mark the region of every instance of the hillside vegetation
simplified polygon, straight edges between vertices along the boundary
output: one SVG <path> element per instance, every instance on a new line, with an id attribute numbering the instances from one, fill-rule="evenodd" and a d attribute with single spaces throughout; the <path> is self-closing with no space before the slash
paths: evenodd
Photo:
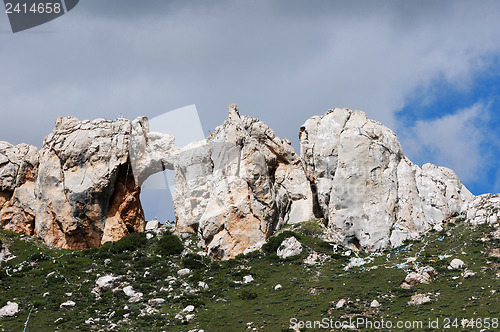
<path id="1" fill-rule="evenodd" d="M 295 227 L 291 226 L 273 236 L 261 250 L 224 261 L 211 261 L 195 244 L 195 238 L 180 239 L 166 230 L 155 233 L 132 234 L 115 243 L 107 243 L 100 248 L 80 250 L 66 250 L 48 246 L 33 238 L 2 230 L 0 234 L 4 257 L 0 267 L 0 308 L 11 302 L 18 303 L 19 310 L 15 316 L 0 318 L 0 331 L 22 331 L 27 323 L 26 331 L 247 331 L 287 331 L 291 330 L 312 331 L 322 330 L 320 326 L 310 324 L 328 321 L 332 324 L 360 319 L 368 322 L 422 321 L 422 330 L 433 330 L 428 322 L 439 320 L 440 328 L 448 321 L 452 331 L 455 317 L 459 319 L 458 324 L 471 324 L 460 319 L 475 319 L 475 330 L 489 322 L 491 331 L 500 316 L 499 237 L 492 227 L 485 225 L 472 225 L 459 220 L 447 223 L 441 232 L 432 231 L 417 241 L 406 242 L 398 248 L 370 254 L 356 252 L 321 240 L 322 226 L 320 220 L 313 220 Z M 432 267 L 438 274 L 428 283 L 419 283 L 408 289 L 400 287 L 408 273 L 425 266 Z M 284 259 L 277 256 L 276 251 L 284 239 L 293 236 L 304 246 L 300 254 Z M 419 305 L 409 304 L 415 294 L 422 294 L 430 301 Z M 98 287 L 96 280 L 107 275 L 115 277 L 108 286 Z M 465 265 L 458 268 L 449 268 L 453 259 L 460 259 Z M 376 329 L 358 325 L 359 331 Z M 389 328 L 382 326 L 381 330 L 399 330 Z"/>

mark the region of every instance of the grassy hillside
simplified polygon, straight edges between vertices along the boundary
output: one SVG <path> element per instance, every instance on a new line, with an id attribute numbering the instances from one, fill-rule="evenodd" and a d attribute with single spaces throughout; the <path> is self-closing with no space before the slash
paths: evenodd
<path id="1" fill-rule="evenodd" d="M 115 243 L 109 243 L 100 248 L 81 250 L 64 250 L 46 246 L 38 240 L 0 229 L 0 241 L 11 253 L 9 260 L 0 263 L 0 309 L 9 301 L 19 303 L 19 312 L 14 316 L 0 319 L 0 331 L 22 331 L 28 318 L 27 331 L 197 331 L 289 331 L 291 318 L 303 331 L 321 331 L 327 321 L 330 328 L 348 320 L 376 324 L 386 323 L 381 330 L 403 330 L 393 327 L 388 329 L 387 323 L 422 321 L 422 328 L 415 324 L 416 330 L 435 330 L 428 322 L 438 322 L 441 328 L 447 321 L 453 331 L 454 318 L 478 319 L 474 331 L 489 318 L 490 331 L 500 317 L 499 240 L 492 235 L 493 229 L 486 225 L 473 226 L 462 222 L 448 223 L 441 232 L 432 232 L 418 241 L 409 242 L 398 248 L 370 255 L 351 251 L 322 241 L 318 237 L 322 230 L 316 220 L 289 228 L 274 236 L 262 250 L 227 261 L 213 261 L 201 255 L 192 238 L 181 241 L 166 231 L 147 240 L 146 234 L 133 234 Z M 418 284 L 409 290 L 400 287 L 408 272 L 427 265 L 434 267 L 438 274 L 429 284 Z M 276 256 L 276 250 L 283 239 L 294 235 L 305 247 L 300 255 L 284 259 Z M 92 293 L 98 278 L 105 275 L 118 277 L 113 289 L 97 294 Z M 448 269 L 453 258 L 460 258 L 474 275 L 464 278 L 464 269 Z M 420 305 L 407 304 L 415 293 L 427 294 L 432 302 Z M 143 293 L 143 297 L 132 303 L 122 288 L 131 285 L 134 291 Z M 314 252 L 319 262 L 314 265 L 304 263 L 304 259 Z M 60 308 L 61 304 L 69 300 L 76 302 L 74 307 Z M 179 276 L 178 271 L 184 268 L 191 269 L 189 274 Z M 244 284 L 244 276 L 253 276 L 253 281 Z M 316 327 L 307 328 L 308 322 L 318 321 Z M 342 298 L 346 302 L 341 308 L 335 307 Z M 361 330 L 375 330 L 368 326 L 358 325 Z M 357 262 L 360 266 L 345 267 L 351 262 Z M 153 303 L 148 300 L 159 298 L 166 300 Z M 378 300 L 379 306 L 371 306 L 372 300 Z M 188 313 L 190 305 L 194 306 L 194 311 Z"/>

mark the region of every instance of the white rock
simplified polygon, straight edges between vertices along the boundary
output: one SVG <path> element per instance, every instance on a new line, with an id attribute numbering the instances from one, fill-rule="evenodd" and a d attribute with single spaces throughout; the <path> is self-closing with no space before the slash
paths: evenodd
<path id="1" fill-rule="evenodd" d="M 286 222 L 295 223 L 314 218 L 312 192 L 304 172 L 301 161 L 288 140 L 279 139 L 267 125 L 257 119 L 240 115 L 235 105 L 231 105 L 229 109 L 230 119 L 215 129 L 214 134 L 207 140 L 189 145 L 179 152 L 175 167 L 176 190 L 174 196 L 174 205 L 177 218 L 176 231 L 180 233 L 197 231 L 203 246 L 207 248 L 211 256 L 224 259 L 234 257 L 249 248 L 256 248 L 276 229 L 281 229 Z"/>
<path id="2" fill-rule="evenodd" d="M 247 275 L 243 277 L 243 283 L 249 283 L 253 281 L 254 281 L 254 279 L 252 275 Z"/>
<path id="3" fill-rule="evenodd" d="M 282 289 L 282 285 L 281 284 L 277 284 L 274 288 L 274 290 L 278 290 Z"/>
<path id="4" fill-rule="evenodd" d="M 154 219 L 147 222 L 145 227 L 145 231 L 155 231 L 159 230 L 159 229 L 161 225 L 157 218 L 154 218 Z"/>
<path id="5" fill-rule="evenodd" d="M 152 306 L 158 306 L 164 303 L 165 301 L 165 299 L 161 298 L 158 298 L 154 299 L 150 299 L 148 302 L 149 305 Z"/>
<path id="6" fill-rule="evenodd" d="M 13 316 L 19 311 L 19 307 L 17 303 L 8 301 L 6 305 L 4 307 L 0 308 L 0 318 Z"/>
<path id="7" fill-rule="evenodd" d="M 379 307 L 380 305 L 380 304 L 377 300 L 373 300 L 370 304 L 370 307 L 375 308 Z"/>
<path id="8" fill-rule="evenodd" d="M 182 269 L 178 271 L 177 270 L 177 274 L 180 276 L 184 276 L 187 275 L 191 273 L 191 270 L 187 268 L 183 268 L 185 269 Z"/>
<path id="9" fill-rule="evenodd" d="M 63 309 L 67 309 L 75 306 L 77 304 L 73 301 L 69 300 L 65 302 L 60 305 L 60 308 Z"/>
<path id="10" fill-rule="evenodd" d="M 102 293 L 109 290 L 114 289 L 115 285 L 117 279 L 118 281 L 119 277 L 114 277 L 111 275 L 104 275 L 106 276 L 99 277 L 96 281 L 96 285 L 94 289 L 97 293 Z"/>
<path id="11" fill-rule="evenodd" d="M 336 305 L 336 309 L 340 309 L 341 308 L 345 305 L 346 301 L 345 299 L 342 299 L 338 301 Z"/>
<path id="12" fill-rule="evenodd" d="M 209 288 L 208 284 L 202 281 L 199 281 L 198 283 L 198 287 L 202 288 L 203 289 L 207 289 Z"/>
<path id="13" fill-rule="evenodd" d="M 424 294 L 414 294 L 411 298 L 411 300 L 407 303 L 410 305 L 419 305 L 431 302 L 431 298 L 428 295 Z"/>
<path id="14" fill-rule="evenodd" d="M 185 317 L 186 321 L 190 321 L 196 316 L 193 314 L 187 314 Z"/>
<path id="15" fill-rule="evenodd" d="M 192 305 L 189 305 L 187 306 L 180 312 L 184 313 L 184 314 L 193 312 L 195 309 L 196 308 Z"/>
<path id="16" fill-rule="evenodd" d="M 406 277 L 404 281 L 401 286 L 403 288 L 409 289 L 410 288 L 417 284 L 421 283 L 428 284 L 437 274 L 436 270 L 433 267 L 429 266 L 419 268 L 416 272 L 410 272 Z"/>
<path id="17" fill-rule="evenodd" d="M 297 255 L 301 253 L 302 251 L 302 246 L 301 244 L 296 238 L 292 236 L 283 240 L 283 241 L 277 250 L 277 255 L 282 258 L 285 258 Z"/>
<path id="18" fill-rule="evenodd" d="M 449 217 L 459 213 L 466 201 L 473 197 L 451 170 L 427 164 L 421 168 L 415 165 L 404 156 L 401 146 L 394 132 L 381 124 L 368 118 L 364 112 L 337 108 L 321 116 L 315 116 L 306 121 L 301 129 L 300 136 L 301 153 L 308 178 L 316 187 L 319 207 L 328 223 L 327 239 L 357 249 L 376 250 L 400 245 L 406 238 L 415 238 L 435 225 L 439 225 Z"/>
<path id="19" fill-rule="evenodd" d="M 123 292 L 128 296 L 129 296 L 129 302 L 137 302 L 141 300 L 143 296 L 143 293 L 134 291 L 132 286 L 127 286 L 123 288 Z"/>
<path id="20" fill-rule="evenodd" d="M 465 266 L 465 263 L 461 260 L 456 258 L 452 260 L 450 264 L 449 269 L 460 269 Z"/>
<path id="21" fill-rule="evenodd" d="M 474 271 L 468 270 L 467 269 L 462 273 L 462 277 L 464 278 L 468 278 L 473 276 L 477 273 L 472 272 Z"/>

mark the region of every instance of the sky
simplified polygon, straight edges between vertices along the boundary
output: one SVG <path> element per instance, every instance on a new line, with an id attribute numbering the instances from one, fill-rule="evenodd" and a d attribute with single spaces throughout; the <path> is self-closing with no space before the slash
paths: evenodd
<path id="1" fill-rule="evenodd" d="M 454 169 L 462 181 L 475 195 L 500 190 L 500 1 L 320 1 L 316 0 L 188 1 L 83 0 L 68 13 L 48 23 L 22 32 L 12 33 L 6 14 L 0 14 L 0 139 L 15 144 L 23 142 L 41 147 L 44 137 L 50 133 L 58 116 L 74 116 L 84 119 L 148 116 L 152 118 L 187 105 L 195 104 L 206 135 L 227 118 L 227 104 L 237 103 L 241 113 L 258 118 L 268 124 L 280 138 L 290 138 L 298 153 L 298 129 L 310 116 L 323 114 L 334 106 L 364 110 L 369 117 L 385 124 L 397 134 L 406 155 L 418 166 L 428 162 Z M 171 198 L 166 192 L 145 190 L 141 197 L 147 218 L 172 219 Z"/>

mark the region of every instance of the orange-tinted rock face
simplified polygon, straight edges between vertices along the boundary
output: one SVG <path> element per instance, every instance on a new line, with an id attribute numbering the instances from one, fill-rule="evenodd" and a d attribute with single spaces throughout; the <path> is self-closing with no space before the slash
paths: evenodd
<path id="1" fill-rule="evenodd" d="M 29 235 L 34 235 L 35 215 L 34 208 L 35 204 L 34 189 L 34 180 L 37 174 L 38 162 L 38 151 L 36 147 L 25 144 L 21 144 L 14 146 L 5 142 L 0 142 L 0 221 L 3 228 L 9 230 Z"/>
<path id="2" fill-rule="evenodd" d="M 140 188 L 136 183 L 130 167 L 129 163 L 126 165 L 122 165 L 119 170 L 113 194 L 111 198 L 110 207 L 101 243 L 112 241 L 116 241 L 128 234 L 134 232 L 143 232 L 145 227 L 144 218 L 143 210 L 139 199 L 140 193 Z"/>
<path id="3" fill-rule="evenodd" d="M 36 235 L 48 244 L 64 248 L 84 248 L 100 246 L 107 241 L 115 241 L 130 233 L 143 231 L 145 226 L 144 215 L 139 198 L 141 188 L 136 184 L 129 160 L 129 150 L 130 122 L 126 120 L 118 121 L 97 120 L 91 122 L 69 117 L 57 119 L 54 131 L 45 140 L 40 153 L 33 147 L 23 144 L 15 146 L 0 141 L 0 218 L 3 228 L 29 235 Z"/>
<path id="4" fill-rule="evenodd" d="M 56 123 L 56 128 L 45 140 L 44 145 L 40 152 L 40 166 L 35 191 L 37 199 L 35 232 L 37 236 L 43 239 L 46 243 L 65 248 L 84 248 L 100 246 L 105 242 L 118 240 L 132 232 L 143 231 L 145 223 L 143 211 L 139 200 L 140 190 L 135 181 L 129 159 L 129 150 L 130 122 L 125 120 L 115 121 L 98 120 L 81 122 L 74 118 L 59 118 Z"/>

